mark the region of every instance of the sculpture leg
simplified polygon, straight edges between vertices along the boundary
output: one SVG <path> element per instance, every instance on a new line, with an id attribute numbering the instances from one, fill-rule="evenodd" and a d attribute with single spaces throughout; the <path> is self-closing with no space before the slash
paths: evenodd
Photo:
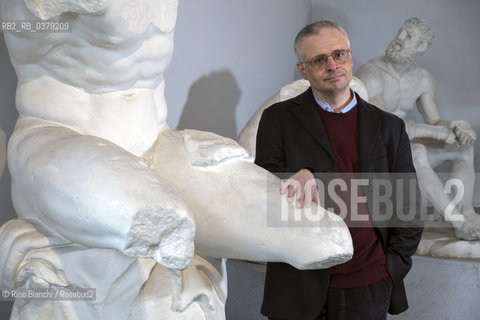
<path id="1" fill-rule="evenodd" d="M 186 205 L 162 179 L 145 165 L 141 159 L 120 148 L 114 144 L 98 137 L 82 135 L 68 128 L 39 120 L 23 118 L 19 120 L 9 146 L 9 161 L 12 174 L 12 197 L 19 217 L 31 219 L 40 229 L 52 230 L 61 237 L 76 243 L 95 248 L 113 248 L 129 256 L 148 258 L 153 258 L 167 267 L 177 269 L 185 268 L 193 255 L 194 222 Z"/>
<path id="2" fill-rule="evenodd" d="M 161 134 L 149 156 L 150 166 L 164 178 L 194 211 L 197 229 L 195 240 L 196 250 L 200 255 L 217 258 L 233 258 L 260 261 L 280 261 L 289 263 L 298 268 L 326 268 L 349 259 L 352 253 L 351 240 L 348 230 L 340 217 L 316 205 L 310 210 L 289 209 L 307 224 L 296 223 L 292 220 L 277 224 L 269 218 L 279 217 L 287 205 L 286 199 L 279 196 L 280 180 L 272 174 L 239 155 L 246 151 L 233 141 L 210 133 L 188 130 L 182 132 L 170 130 Z M 323 215 L 323 219 L 315 220 L 315 214 Z"/>
<path id="3" fill-rule="evenodd" d="M 460 238 L 467 240 L 480 239 L 480 224 L 475 221 L 473 221 L 470 214 L 465 214 L 471 206 L 474 178 L 473 169 L 473 160 L 469 161 L 469 152 L 465 153 L 461 158 L 456 157 L 451 177 L 457 179 L 464 191 L 461 199 L 457 201 L 445 193 L 450 191 L 445 189 L 446 184 L 432 168 L 447 160 L 451 160 L 453 153 L 446 150 L 433 147 L 418 143 L 412 143 L 412 153 L 420 187 L 423 193 L 437 210 L 444 216 L 445 220 L 450 222 L 454 228 L 456 235 Z"/>
<path id="4" fill-rule="evenodd" d="M 474 150 L 473 146 L 459 147 L 455 145 L 449 145 L 442 151 L 435 149 L 429 150 L 431 154 L 430 159 L 438 159 L 438 161 L 445 160 L 443 161 L 452 160 L 452 166 L 450 174 L 450 178 L 460 182 L 463 187 L 463 193 L 458 202 L 457 207 L 461 212 L 465 220 L 463 224 L 460 225 L 456 231 L 456 235 L 460 238 L 467 240 L 473 240 L 480 239 L 480 215 L 476 213 L 473 207 L 473 197 L 475 181 L 474 162 Z"/>
<path id="5" fill-rule="evenodd" d="M 464 186 L 464 194 L 459 205 L 461 211 L 465 213 L 473 211 L 473 196 L 475 183 L 474 160 L 474 150 L 473 146 L 467 146 L 469 147 L 462 148 L 461 151 L 457 152 L 458 157 L 453 161 L 451 175 L 452 178 L 456 178 L 463 182 Z M 480 219 L 478 221 L 480 224 Z"/>

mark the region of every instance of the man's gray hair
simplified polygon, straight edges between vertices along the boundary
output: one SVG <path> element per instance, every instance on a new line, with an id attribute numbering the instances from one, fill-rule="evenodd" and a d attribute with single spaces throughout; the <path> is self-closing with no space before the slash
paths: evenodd
<path id="1" fill-rule="evenodd" d="M 419 39 L 423 42 L 425 42 L 430 46 L 434 39 L 434 32 L 428 21 L 422 18 L 414 17 L 413 17 L 406 20 L 403 25 L 407 25 L 410 24 L 418 28 L 421 34 Z"/>
<path id="2" fill-rule="evenodd" d="M 303 38 L 310 35 L 314 35 L 318 34 L 321 30 L 326 29 L 332 28 L 336 29 L 342 33 L 346 37 L 347 43 L 348 48 L 350 48 L 350 43 L 347 32 L 338 24 L 334 22 L 326 20 L 321 20 L 323 21 L 318 21 L 310 24 L 304 27 L 297 35 L 294 42 L 294 51 L 297 58 L 299 62 L 304 59 L 300 44 Z"/>

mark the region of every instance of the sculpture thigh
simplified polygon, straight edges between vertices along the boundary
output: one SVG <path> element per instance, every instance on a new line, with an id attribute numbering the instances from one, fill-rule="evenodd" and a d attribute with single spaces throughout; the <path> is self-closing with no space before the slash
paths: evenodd
<path id="1" fill-rule="evenodd" d="M 450 178 L 457 178 L 463 185 L 464 193 L 460 200 L 458 209 L 454 209 L 454 211 L 458 210 L 462 211 L 472 209 L 473 195 L 475 174 L 474 174 L 473 151 L 473 146 L 459 146 L 452 144 L 424 145 L 426 144 L 412 142 L 412 152 L 414 163 L 422 190 L 433 203 L 440 212 L 444 212 L 446 208 L 452 201 L 450 197 L 445 194 L 445 179 Z M 438 173 L 434 171 L 434 168 L 447 161 L 452 161 L 452 168 L 450 172 L 445 173 L 441 180 Z M 459 215 L 459 212 L 454 213 Z"/>
<path id="2" fill-rule="evenodd" d="M 181 269 L 186 267 L 193 255 L 194 222 L 185 204 L 164 182 L 159 176 L 145 165 L 142 160 L 108 141 L 94 136 L 82 135 L 67 127 L 33 118 L 20 118 L 9 143 L 9 163 L 12 175 L 12 198 L 19 217 L 32 221 L 40 230 L 45 229 L 71 241 L 88 247 L 116 249 L 129 256 L 154 259 L 168 268 Z"/>
<path id="3" fill-rule="evenodd" d="M 232 258 L 259 261 L 284 261 L 300 269 L 325 268 L 348 260 L 353 252 L 350 235 L 343 221 L 333 213 L 315 205 L 311 210 L 323 213 L 323 220 L 302 225 L 298 224 L 269 225 L 270 219 L 280 215 L 282 205 L 286 205 L 286 198 L 279 195 L 280 179 L 255 164 L 250 160 L 237 156 L 214 164 L 207 162 L 217 159 L 218 152 L 228 154 L 227 148 L 247 152 L 233 141 L 213 134 L 192 130 L 179 131 L 169 130 L 161 133 L 149 156 L 151 166 L 182 198 L 193 212 L 196 222 L 195 248 L 199 255 L 216 258 Z M 196 147 L 200 153 L 208 149 L 203 155 L 206 159 L 199 159 L 198 154 L 191 156 Z M 203 143 L 204 137 L 210 143 Z"/>

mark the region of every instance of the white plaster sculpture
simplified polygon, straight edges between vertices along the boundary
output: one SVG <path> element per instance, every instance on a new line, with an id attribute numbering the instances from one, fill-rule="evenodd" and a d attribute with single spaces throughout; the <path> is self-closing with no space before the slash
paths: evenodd
<path id="1" fill-rule="evenodd" d="M 6 166 L 7 153 L 6 146 L 6 135 L 4 131 L 0 128 L 0 179 L 2 176 Z"/>
<path id="2" fill-rule="evenodd" d="M 256 136 L 260 119 L 264 110 L 275 103 L 292 98 L 307 90 L 310 85 L 309 81 L 303 79 L 299 79 L 282 87 L 280 90 L 263 103 L 260 107 L 248 121 L 240 133 L 238 137 L 239 144 L 243 146 L 249 153 L 253 157 L 255 157 L 256 141 Z M 364 100 L 368 101 L 368 96 L 366 88 L 360 79 L 353 77 L 350 83 L 350 88 L 359 94 Z"/>
<path id="3" fill-rule="evenodd" d="M 434 34 L 429 24 L 424 19 L 416 18 L 406 20 L 391 43 L 387 47 L 385 55 L 372 59 L 360 67 L 355 75 L 363 81 L 367 89 L 370 102 L 405 119 L 407 132 L 411 141 L 413 157 L 421 190 L 436 210 L 444 216 L 446 221 L 450 221 L 458 238 L 469 240 L 480 239 L 480 215 L 476 214 L 473 207 L 474 178 L 473 145 L 477 135 L 467 122 L 462 120 L 448 121 L 441 118 L 435 101 L 434 80 L 431 74 L 426 70 L 417 66 L 412 62 L 430 47 Z M 445 161 L 453 161 L 450 177 L 458 179 L 463 182 L 464 190 L 463 196 L 457 204 L 451 196 L 444 191 L 444 183 L 433 169 Z M 407 112 L 415 108 L 415 105 L 423 117 L 425 124 L 406 119 Z"/>
<path id="4" fill-rule="evenodd" d="M 177 0 L 120 1 L 116 0 L 23 0 L 1 0 L 1 17 L 3 21 L 68 21 L 69 32 L 27 32 L 5 33 L 5 38 L 18 79 L 16 104 L 20 115 L 9 143 L 8 160 L 12 178 L 13 203 L 20 219 L 10 221 L 0 228 L 0 285 L 2 289 L 75 287 L 96 289 L 96 301 L 79 301 L 43 299 L 16 299 L 11 319 L 224 319 L 226 292 L 220 257 L 266 261 L 283 261 L 300 268 L 324 268 L 349 260 L 353 250 L 348 229 L 336 215 L 317 206 L 301 211 L 288 204 L 279 194 L 281 180 L 253 163 L 247 152 L 234 141 L 211 133 L 192 130 L 176 131 L 167 126 L 163 73 L 170 60 L 173 48 L 173 31 L 176 20 Z M 302 224 L 289 220 L 280 226 L 268 223 L 282 212 L 282 208 L 298 216 L 318 217 Z"/>

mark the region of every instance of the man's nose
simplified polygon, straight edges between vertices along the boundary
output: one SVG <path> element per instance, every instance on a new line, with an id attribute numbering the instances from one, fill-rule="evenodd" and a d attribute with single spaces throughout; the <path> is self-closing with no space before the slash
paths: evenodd
<path id="1" fill-rule="evenodd" d="M 327 59 L 326 65 L 326 69 L 329 70 L 337 69 L 338 65 L 335 61 L 332 56 L 328 56 Z"/>

